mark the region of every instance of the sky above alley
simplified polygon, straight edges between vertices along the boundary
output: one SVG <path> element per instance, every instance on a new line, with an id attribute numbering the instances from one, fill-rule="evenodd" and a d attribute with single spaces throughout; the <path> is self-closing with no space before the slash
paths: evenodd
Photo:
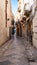
<path id="1" fill-rule="evenodd" d="M 11 3 L 12 11 L 14 14 L 14 16 L 16 12 L 18 7 L 18 0 L 11 0 Z"/>

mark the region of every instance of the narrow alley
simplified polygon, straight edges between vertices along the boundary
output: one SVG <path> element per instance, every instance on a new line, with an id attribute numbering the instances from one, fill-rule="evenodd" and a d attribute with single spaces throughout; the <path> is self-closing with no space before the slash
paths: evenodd
<path id="1" fill-rule="evenodd" d="M 22 38 L 14 36 L 13 36 L 11 40 L 7 42 L 5 42 L 7 43 L 3 45 L 0 49 L 0 65 L 37 65 L 37 49 L 36 49 L 32 46 L 31 45 L 26 39 L 27 38 L 23 38 L 22 36 Z"/>
<path id="2" fill-rule="evenodd" d="M 0 0 L 0 65 L 37 65 L 37 0 Z"/>

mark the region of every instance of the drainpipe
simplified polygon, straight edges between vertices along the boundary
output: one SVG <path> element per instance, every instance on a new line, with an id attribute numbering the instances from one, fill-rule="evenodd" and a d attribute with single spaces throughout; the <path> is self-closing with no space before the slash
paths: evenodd
<path id="1" fill-rule="evenodd" d="M 5 12 L 6 24 L 6 28 L 7 26 L 7 0 L 5 2 Z"/>

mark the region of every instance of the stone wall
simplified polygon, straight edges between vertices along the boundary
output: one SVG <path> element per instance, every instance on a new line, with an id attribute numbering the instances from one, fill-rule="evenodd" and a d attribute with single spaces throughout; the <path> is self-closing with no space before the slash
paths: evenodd
<path id="1" fill-rule="evenodd" d="M 11 9 L 10 0 L 8 0 L 7 7 L 7 27 L 10 27 L 11 25 Z"/>
<path id="2" fill-rule="evenodd" d="M 7 29 L 5 25 L 6 25 L 6 21 L 5 14 L 5 1 L 7 0 L 0 0 L 0 45 L 2 45 L 7 39 Z"/>
<path id="3" fill-rule="evenodd" d="M 33 44 L 37 49 L 37 7 L 36 10 L 35 16 L 33 20 Z M 37 4 L 37 2 L 35 3 Z M 37 6 L 37 5 L 36 5 L 36 6 Z"/>
<path id="4" fill-rule="evenodd" d="M 10 1 L 12 0 L 7 0 L 7 11 L 6 8 L 6 0 L 0 0 L 0 46 L 6 41 L 8 40 L 9 36 L 10 29 L 9 29 L 11 25 L 11 6 Z M 7 20 L 6 17 L 6 11 L 7 13 Z M 6 25 L 7 23 L 7 27 Z"/>
<path id="5" fill-rule="evenodd" d="M 33 44 L 37 49 L 37 12 L 36 10 L 35 16 L 33 20 Z"/>

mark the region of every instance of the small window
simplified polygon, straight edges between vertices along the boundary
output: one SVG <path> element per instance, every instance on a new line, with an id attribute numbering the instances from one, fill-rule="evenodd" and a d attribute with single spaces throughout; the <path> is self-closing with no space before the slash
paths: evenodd
<path id="1" fill-rule="evenodd" d="M 8 0 L 7 3 L 8 5 Z"/>
<path id="2" fill-rule="evenodd" d="M 11 20 L 9 19 L 8 17 L 7 21 Z"/>
<path id="3" fill-rule="evenodd" d="M 18 0 L 18 1 L 19 1 L 20 0 Z"/>
<path id="4" fill-rule="evenodd" d="M 18 8 L 18 12 L 21 12 L 21 10 L 22 9 Z"/>

